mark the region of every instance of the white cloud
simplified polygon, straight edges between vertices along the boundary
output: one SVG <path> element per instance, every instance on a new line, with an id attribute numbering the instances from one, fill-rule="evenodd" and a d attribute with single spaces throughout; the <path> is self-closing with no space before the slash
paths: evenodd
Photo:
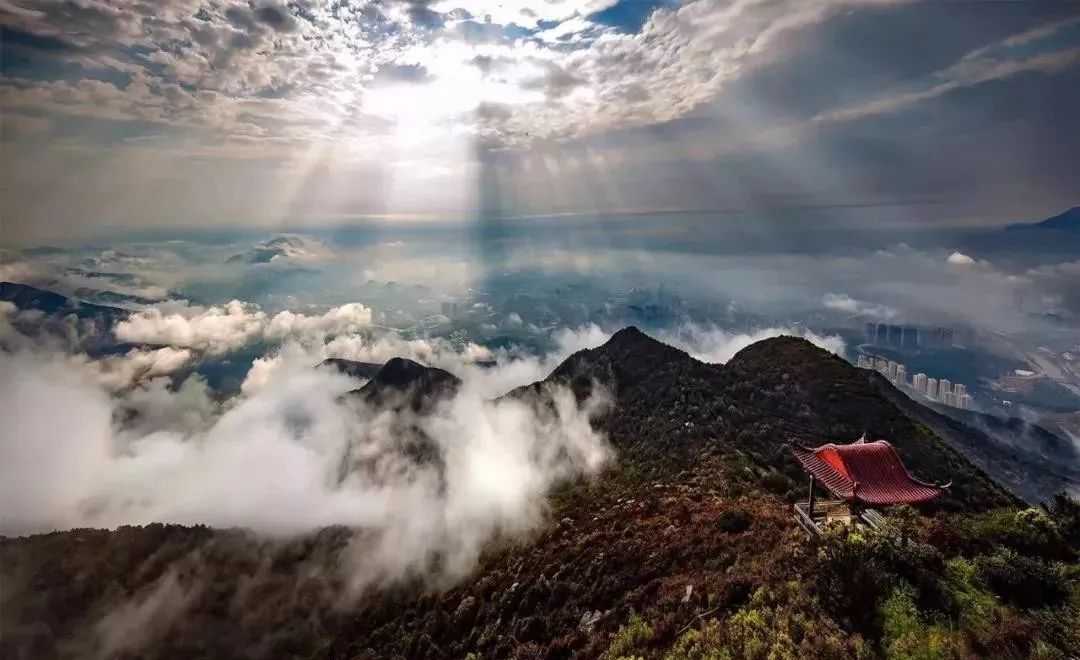
<path id="1" fill-rule="evenodd" d="M 180 305 L 162 305 L 138 311 L 116 325 L 114 332 L 119 341 L 166 345 L 194 349 L 212 354 L 221 354 L 236 350 L 259 341 L 281 342 L 289 339 L 314 343 L 325 341 L 329 337 L 354 333 L 372 324 L 372 310 L 360 303 L 351 303 L 335 307 L 320 315 L 308 315 L 285 310 L 269 318 L 257 305 L 234 300 L 222 306 L 203 307 Z"/>
<path id="2" fill-rule="evenodd" d="M 171 374 L 188 365 L 194 357 L 190 350 L 164 347 L 157 349 L 149 350 L 133 349 L 122 356 L 109 357 L 96 361 L 88 361 L 88 364 L 97 370 L 97 377 L 102 386 L 111 391 L 121 390 L 141 381 Z M 87 359 L 83 356 L 75 359 Z"/>
<path id="3" fill-rule="evenodd" d="M 381 364 L 394 357 L 401 357 L 446 370 L 462 379 L 467 389 L 481 399 L 492 399 L 521 386 L 544 379 L 555 367 L 574 352 L 599 346 L 609 339 L 611 334 L 591 324 L 575 329 L 563 328 L 552 333 L 555 350 L 541 357 L 510 349 L 493 350 L 472 342 L 457 346 L 444 338 L 404 339 L 394 334 L 371 337 L 360 334 L 339 335 L 325 343 L 310 343 L 288 342 L 275 353 L 255 359 L 242 385 L 244 395 L 254 395 L 277 378 L 286 377 L 295 369 L 309 367 L 327 358 L 339 358 L 361 362 Z M 476 363 L 497 361 L 497 368 Z"/>
<path id="4" fill-rule="evenodd" d="M 321 337 L 355 333 L 370 325 L 372 321 L 372 312 L 370 308 L 358 303 L 349 303 L 332 309 L 320 316 L 307 316 L 286 311 L 280 312 L 271 319 L 265 331 L 266 338 L 278 340 L 290 337 Z"/>
<path id="5" fill-rule="evenodd" d="M 853 298 L 847 294 L 827 293 L 823 295 L 822 303 L 825 308 L 854 315 L 863 315 L 883 319 L 890 319 L 898 316 L 898 311 L 888 306 L 865 302 Z"/>
<path id="6" fill-rule="evenodd" d="M 946 260 L 948 264 L 962 266 L 966 266 L 974 264 L 975 260 L 971 257 L 958 251 L 954 251 L 948 256 Z"/>
<path id="7" fill-rule="evenodd" d="M 72 56 L 86 69 L 119 69 L 132 78 L 124 87 L 99 79 L 21 82 L 5 89 L 6 106 L 28 114 L 44 112 L 156 123 L 176 128 L 203 129 L 204 146 L 242 152 L 246 140 L 303 151 L 314 141 L 368 140 L 386 147 L 387 125 L 406 124 L 425 133 L 449 120 L 467 134 L 480 134 L 507 144 L 590 133 L 609 128 L 678 118 L 714 96 L 724 84 L 740 75 L 749 58 L 772 48 L 782 34 L 816 23 L 852 5 L 880 4 L 883 0 L 824 0 L 812 3 L 720 2 L 695 0 L 676 8 L 659 7 L 638 34 L 625 34 L 590 20 L 588 15 L 614 5 L 616 0 L 470 3 L 471 19 L 449 19 L 445 29 L 432 30 L 395 5 L 342 6 L 310 5 L 311 21 L 284 10 L 282 23 L 259 22 L 247 7 L 194 5 L 186 0 L 163 1 L 152 17 L 136 8 L 88 4 L 80 21 L 42 0 L 27 0 L 27 8 L 41 8 L 41 13 L 7 18 L 21 29 L 44 34 L 64 33 L 84 42 L 85 53 Z M 529 94 L 528 82 L 551 70 L 583 87 L 581 94 Z M 373 71 L 417 67 L 433 73 L 384 93 Z M 481 103 L 504 104 L 512 113 L 494 124 L 469 119 Z M 503 31 L 513 26 L 536 27 L 541 20 L 554 24 L 531 39 L 508 38 Z M 503 62 L 499 76 L 484 76 L 471 62 L 477 57 Z M 457 10 L 456 2 L 434 3 L 433 11 Z M 99 20 L 101 30 L 86 30 L 85 22 Z M 146 56 L 132 56 L 138 47 Z M 190 20 L 198 8 L 201 19 Z"/>
<path id="8" fill-rule="evenodd" d="M 168 345 L 195 349 L 211 353 L 223 353 L 236 350 L 262 337 L 267 323 L 266 315 L 256 306 L 235 300 L 221 307 L 213 306 L 206 308 L 194 307 L 180 309 L 171 313 L 165 313 L 156 307 L 140 311 L 117 324 L 114 331 L 119 341 Z"/>
<path id="9" fill-rule="evenodd" d="M 788 328 L 780 327 L 765 328 L 746 333 L 737 333 L 714 327 L 689 324 L 660 335 L 663 340 L 686 351 L 695 358 L 707 363 L 725 363 L 741 350 L 761 340 L 781 336 L 791 336 L 800 337 L 825 350 L 842 356 L 845 352 L 845 343 L 841 337 L 833 335 L 819 335 L 804 328 L 792 327 Z"/>

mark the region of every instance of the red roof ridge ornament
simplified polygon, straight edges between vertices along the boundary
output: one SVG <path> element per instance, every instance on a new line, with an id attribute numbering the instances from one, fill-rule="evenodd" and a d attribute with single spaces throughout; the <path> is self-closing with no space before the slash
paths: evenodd
<path id="1" fill-rule="evenodd" d="M 815 448 L 792 444 L 792 452 L 805 470 L 835 496 L 843 500 L 874 506 L 923 503 L 936 498 L 951 486 L 951 481 L 945 484 L 935 484 L 918 479 L 909 472 L 893 446 L 885 440 L 869 441 L 865 433 L 861 438 L 849 444 L 828 443 Z"/>

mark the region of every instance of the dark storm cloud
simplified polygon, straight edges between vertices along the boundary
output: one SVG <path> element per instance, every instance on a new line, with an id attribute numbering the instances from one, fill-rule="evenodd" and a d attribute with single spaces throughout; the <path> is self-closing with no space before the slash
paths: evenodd
<path id="1" fill-rule="evenodd" d="M 834 17 L 811 29 L 791 33 L 778 50 L 751 63 L 746 73 L 727 87 L 719 100 L 746 104 L 750 109 L 768 112 L 778 117 L 809 117 L 830 108 L 863 99 L 884 89 L 907 84 L 946 68 L 971 52 L 1036 27 L 1065 19 L 1077 11 L 1064 5 L 1045 3 L 926 3 L 915 5 L 866 6 Z"/>
<path id="2" fill-rule="evenodd" d="M 431 9 L 430 5 L 433 3 L 429 0 L 412 0 L 407 3 L 407 12 L 412 24 L 429 29 L 437 29 L 442 27 L 445 23 L 445 17 L 440 13 Z"/>
<path id="3" fill-rule="evenodd" d="M 518 176 L 533 180 L 535 190 L 558 189 L 561 200 L 576 199 L 602 208 L 607 196 L 624 208 L 758 209 L 879 207 L 898 210 L 883 214 L 890 222 L 993 223 L 1028 216 L 1049 215 L 1080 202 L 1080 171 L 1075 165 L 1080 142 L 1080 58 L 1073 60 L 1067 49 L 1079 47 L 1068 26 L 1051 29 L 1070 18 L 1068 7 L 1006 4 L 972 5 L 954 3 L 858 9 L 794 34 L 780 46 L 747 61 L 745 72 L 721 88 L 715 99 L 682 118 L 536 147 L 552 162 L 573 163 L 574 175 L 519 165 L 538 160 L 512 154 L 488 155 L 497 165 L 501 190 L 522 188 L 511 183 Z M 610 86 L 603 101 L 613 106 L 651 93 L 631 77 L 626 84 Z M 649 65 L 624 53 L 618 69 L 644 72 Z M 818 121 L 820 114 L 849 107 L 857 109 L 840 121 Z M 536 201 L 518 192 L 511 203 L 541 202 L 551 196 L 541 192 Z M 533 89 L 546 88 L 543 80 L 528 82 Z M 854 221 L 849 214 L 835 214 L 839 221 Z M 482 198 L 507 200 L 504 193 Z"/>

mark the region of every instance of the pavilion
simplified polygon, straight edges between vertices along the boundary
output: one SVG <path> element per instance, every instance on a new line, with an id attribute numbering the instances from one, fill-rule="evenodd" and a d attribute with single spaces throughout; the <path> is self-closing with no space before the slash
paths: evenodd
<path id="1" fill-rule="evenodd" d="M 939 485 L 922 481 L 912 476 L 891 444 L 884 440 L 868 441 L 864 437 L 849 444 L 827 444 L 814 448 L 792 445 L 792 452 L 811 479 L 808 500 L 795 505 L 796 520 L 810 533 L 820 533 L 822 525 L 834 522 L 855 523 L 860 521 L 876 527 L 882 516 L 871 508 L 908 504 L 918 504 L 930 501 L 944 493 L 950 484 Z M 820 483 L 835 499 L 815 502 L 815 483 Z"/>

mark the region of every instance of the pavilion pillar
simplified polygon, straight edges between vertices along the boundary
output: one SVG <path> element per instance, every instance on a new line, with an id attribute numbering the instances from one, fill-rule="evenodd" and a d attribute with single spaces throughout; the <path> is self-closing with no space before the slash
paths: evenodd
<path id="1" fill-rule="evenodd" d="M 809 488 L 808 503 L 808 514 L 811 519 L 813 519 L 814 509 L 814 492 L 815 478 L 812 473 L 810 476 Z"/>

